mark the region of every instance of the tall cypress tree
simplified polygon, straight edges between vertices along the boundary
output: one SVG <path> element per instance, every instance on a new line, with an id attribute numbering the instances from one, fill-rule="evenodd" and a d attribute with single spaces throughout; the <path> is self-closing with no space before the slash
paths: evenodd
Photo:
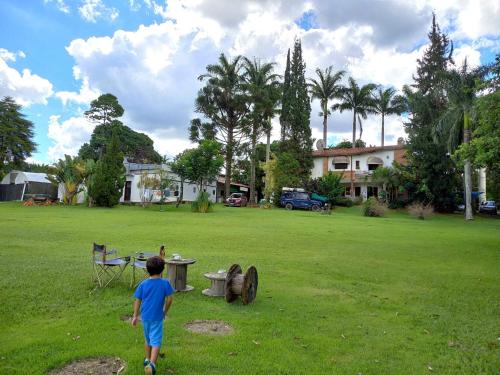
<path id="1" fill-rule="evenodd" d="M 290 70 L 290 49 L 288 49 L 287 56 L 286 66 L 284 75 L 282 101 L 282 105 L 280 117 L 281 133 L 281 141 L 284 141 L 288 137 L 290 125 L 291 110 L 290 103 L 292 94 L 291 93 Z"/>
<path id="2" fill-rule="evenodd" d="M 448 65 L 453 63 L 452 57 L 453 45 L 446 35 L 441 31 L 433 15 L 432 26 L 428 35 L 430 44 L 422 58 L 417 60 L 417 73 L 414 77 L 413 88 L 405 87 L 405 93 L 408 99 L 411 115 L 409 122 L 404 125 L 409 138 L 408 153 L 409 161 L 414 168 L 419 182 L 419 200 L 432 202 L 438 211 L 449 211 L 454 209 L 455 201 L 459 188 L 459 182 L 453 161 L 449 156 L 445 137 L 437 138 L 435 129 L 439 119 L 449 105 L 443 87 Z"/>
<path id="3" fill-rule="evenodd" d="M 311 109 L 310 100 L 307 83 L 305 77 L 305 62 L 303 61 L 301 43 L 298 39 L 295 42 L 293 53 L 289 68 L 289 87 L 285 86 L 283 96 L 284 112 L 282 112 L 282 126 L 285 130 L 282 135 L 282 151 L 291 154 L 298 162 L 299 168 L 295 171 L 289 171 L 296 175 L 304 185 L 309 178 L 313 164 L 312 153 L 312 143 L 310 123 L 310 115 Z M 288 58 L 287 60 L 287 71 L 288 69 Z"/>
<path id="4" fill-rule="evenodd" d="M 125 169 L 123 163 L 123 155 L 120 149 L 119 139 L 117 134 L 114 132 L 110 142 L 107 146 L 104 154 L 101 159 L 97 162 L 92 184 L 89 190 L 89 194 L 98 206 L 112 207 L 118 204 L 121 196 L 125 181 Z"/>

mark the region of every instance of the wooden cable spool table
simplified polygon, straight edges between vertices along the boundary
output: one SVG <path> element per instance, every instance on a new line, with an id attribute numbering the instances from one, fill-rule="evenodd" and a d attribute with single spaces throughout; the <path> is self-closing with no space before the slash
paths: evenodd
<path id="1" fill-rule="evenodd" d="M 204 289 L 202 292 L 204 295 L 212 297 L 220 297 L 225 295 L 225 282 L 227 274 L 226 272 L 208 272 L 203 275 L 211 281 L 211 288 Z"/>
<path id="2" fill-rule="evenodd" d="M 195 263 L 197 261 L 194 259 L 168 259 L 164 261 L 167 265 L 167 275 L 171 285 L 178 292 L 184 292 L 191 291 L 195 288 L 187 284 L 187 266 Z"/>
<path id="3" fill-rule="evenodd" d="M 241 267 L 237 264 L 233 264 L 227 273 L 225 284 L 225 295 L 226 301 L 230 303 L 233 302 L 241 295 L 242 301 L 245 305 L 250 303 L 256 298 L 258 283 L 258 274 L 255 267 L 251 266 L 243 276 Z"/>

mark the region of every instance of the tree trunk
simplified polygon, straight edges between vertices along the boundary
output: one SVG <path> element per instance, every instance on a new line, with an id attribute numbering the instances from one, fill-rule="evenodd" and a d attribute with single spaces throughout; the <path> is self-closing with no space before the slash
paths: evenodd
<path id="1" fill-rule="evenodd" d="M 327 109 L 328 111 L 327 107 L 325 112 L 325 108 L 323 108 L 323 139 L 325 149 L 327 146 Z"/>
<path id="2" fill-rule="evenodd" d="M 182 177 L 181 180 L 180 193 L 177 202 L 176 207 L 177 209 L 182 202 L 183 200 L 184 180 Z"/>
<path id="3" fill-rule="evenodd" d="M 480 202 L 482 202 L 486 201 L 486 168 L 480 168 L 478 172 L 478 189 L 480 193 L 479 198 Z"/>
<path id="4" fill-rule="evenodd" d="M 232 162 L 234 142 L 234 127 L 230 127 L 228 130 L 226 157 L 225 164 L 226 164 L 225 187 L 225 195 L 224 199 L 226 199 L 230 196 L 231 180 L 232 166 Z"/>
<path id="5" fill-rule="evenodd" d="M 357 111 L 353 110 L 353 129 L 352 144 L 352 148 L 355 148 L 356 134 L 356 112 Z"/>
<path id="6" fill-rule="evenodd" d="M 354 185 L 353 166 L 352 160 L 353 158 L 351 154 L 350 161 L 350 193 L 351 199 L 353 198 L 354 194 Z M 353 110 L 353 131 L 352 148 L 355 148 L 356 128 L 356 112 L 357 111 Z"/>
<path id="7" fill-rule="evenodd" d="M 469 159 L 464 160 L 464 176 L 465 198 L 465 220 L 473 220 L 472 203 L 472 189 L 471 168 L 471 164 Z M 470 115 L 467 111 L 464 114 L 464 143 L 469 145 L 470 141 Z"/>
<path id="8" fill-rule="evenodd" d="M 385 139 L 384 134 L 384 113 L 382 113 L 382 121 L 381 138 L 381 146 L 384 147 L 384 137 Z"/>
<path id="9" fill-rule="evenodd" d="M 266 164 L 270 159 L 270 140 L 271 130 L 270 128 L 267 132 L 267 136 L 266 151 Z"/>
<path id="10" fill-rule="evenodd" d="M 256 202 L 255 201 L 255 197 L 256 163 L 256 140 L 257 136 L 256 132 L 257 128 L 257 124 L 253 125 L 251 140 L 251 158 L 250 163 L 251 161 L 250 170 L 250 193 L 249 204 L 253 206 Z"/>

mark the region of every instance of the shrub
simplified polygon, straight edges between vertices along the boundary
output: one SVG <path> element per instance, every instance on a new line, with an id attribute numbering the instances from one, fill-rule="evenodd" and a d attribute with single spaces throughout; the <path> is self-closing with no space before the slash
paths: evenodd
<path id="1" fill-rule="evenodd" d="M 354 203 L 350 198 L 340 197 L 335 200 L 335 205 L 340 206 L 347 207 L 351 207 L 355 204 Z"/>
<path id="2" fill-rule="evenodd" d="M 402 199 L 396 199 L 398 200 L 391 201 L 388 206 L 391 209 L 397 209 L 404 208 L 407 204 L 408 206 L 408 200 Z"/>
<path id="3" fill-rule="evenodd" d="M 374 197 L 370 197 L 364 202 L 363 207 L 363 212 L 364 216 L 375 217 L 381 217 L 385 215 L 386 210 L 386 206 L 382 204 Z"/>
<path id="4" fill-rule="evenodd" d="M 429 218 L 433 215 L 434 211 L 434 210 L 433 206 L 429 204 L 425 205 L 426 204 L 416 202 L 412 204 L 408 207 L 408 211 L 410 215 L 421 220 L 423 220 Z"/>
<path id="5" fill-rule="evenodd" d="M 198 195 L 195 201 L 192 202 L 191 208 L 192 212 L 207 213 L 211 211 L 212 209 L 212 203 L 209 199 L 209 196 L 207 192 L 205 192 L 201 191 Z"/>

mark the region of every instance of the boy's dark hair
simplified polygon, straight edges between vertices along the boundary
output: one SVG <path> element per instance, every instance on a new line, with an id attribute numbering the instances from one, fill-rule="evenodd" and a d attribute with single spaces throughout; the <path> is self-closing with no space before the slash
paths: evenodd
<path id="1" fill-rule="evenodd" d="M 161 274 L 163 271 L 165 266 L 165 262 L 164 261 L 161 257 L 157 256 L 149 257 L 146 263 L 146 267 L 148 272 L 151 276 Z"/>

